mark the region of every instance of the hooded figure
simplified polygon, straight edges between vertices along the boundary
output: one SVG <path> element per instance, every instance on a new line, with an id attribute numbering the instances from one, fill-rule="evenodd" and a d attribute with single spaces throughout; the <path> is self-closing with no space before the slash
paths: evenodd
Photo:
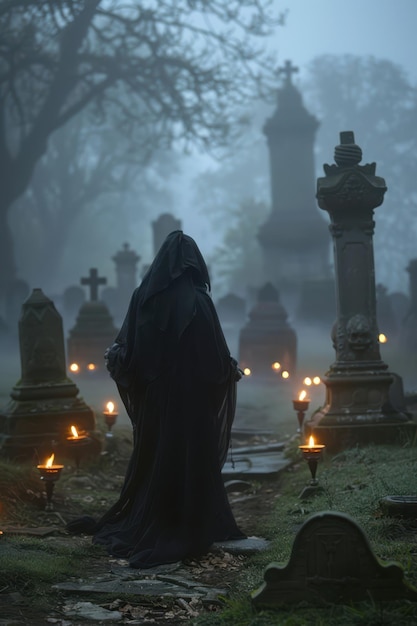
<path id="1" fill-rule="evenodd" d="M 236 381 L 241 377 L 236 361 L 231 358 L 215 309 L 209 294 L 210 282 L 205 262 L 194 240 L 179 230 L 168 235 L 138 288 L 134 291 L 125 320 L 113 346 L 105 354 L 107 367 L 116 384 L 133 426 L 134 446 L 119 500 L 91 529 L 94 534 L 93 542 L 104 545 L 110 554 L 127 559 L 131 567 L 146 568 L 201 555 L 207 552 L 213 542 L 244 537 L 235 522 L 224 487 L 221 470 L 227 455 L 236 402 Z M 85 530 L 74 522 L 67 529 L 77 532 Z"/>

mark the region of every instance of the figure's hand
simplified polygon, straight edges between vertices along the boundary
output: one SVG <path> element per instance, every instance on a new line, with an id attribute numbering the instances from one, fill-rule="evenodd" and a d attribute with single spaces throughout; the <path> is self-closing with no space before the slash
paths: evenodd
<path id="1" fill-rule="evenodd" d="M 241 369 L 237 367 L 236 369 L 235 380 L 237 381 L 242 380 L 240 379 L 244 376 L 244 372 Z"/>
<path id="2" fill-rule="evenodd" d="M 107 368 L 109 361 L 109 354 L 112 349 L 113 348 L 115 344 L 113 344 L 113 345 L 107 348 L 106 349 L 104 353 L 104 359 L 105 365 Z"/>

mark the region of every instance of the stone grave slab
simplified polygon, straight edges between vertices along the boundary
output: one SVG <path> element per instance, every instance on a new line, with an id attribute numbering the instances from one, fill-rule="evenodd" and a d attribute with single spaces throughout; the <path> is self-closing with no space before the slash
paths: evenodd
<path id="1" fill-rule="evenodd" d="M 158 575 L 154 577 L 145 578 L 144 570 L 138 570 L 137 578 L 132 578 L 131 570 L 125 578 L 109 574 L 106 580 L 71 581 L 55 584 L 52 588 L 64 592 L 78 594 L 105 594 L 134 596 L 141 598 L 180 597 L 186 599 L 199 598 L 204 602 L 216 602 L 219 597 L 227 595 L 227 589 L 218 589 L 203 585 L 191 580 L 186 580 L 182 577 Z"/>
<path id="2" fill-rule="evenodd" d="M 275 562 L 269 563 L 264 574 L 264 584 L 252 593 L 252 603 L 257 608 L 277 608 L 283 605 L 304 602 L 314 605 L 324 605 L 328 603 L 348 604 L 358 601 L 390 601 L 404 599 L 417 602 L 417 590 L 404 579 L 404 570 L 399 564 L 391 562 L 383 562 L 375 556 L 364 533 L 352 517 L 342 513 L 324 511 L 311 516 L 302 526 L 296 535 L 288 565 L 282 566 Z"/>
<path id="3" fill-rule="evenodd" d="M 228 480 L 242 478 L 249 478 L 272 477 L 277 475 L 288 467 L 292 462 L 284 456 L 283 452 L 256 452 L 252 453 L 249 451 L 241 455 L 238 450 L 234 450 L 231 461 L 230 455 L 223 467 L 222 471 L 223 479 Z"/>

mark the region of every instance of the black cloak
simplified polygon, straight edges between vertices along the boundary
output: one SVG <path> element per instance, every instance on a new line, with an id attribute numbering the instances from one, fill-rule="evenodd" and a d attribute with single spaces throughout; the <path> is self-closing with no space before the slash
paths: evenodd
<path id="1" fill-rule="evenodd" d="M 210 283 L 206 264 L 194 240 L 180 231 L 174 231 L 166 238 L 141 284 L 133 293 L 127 314 L 115 344 L 106 352 L 107 364 L 133 425 L 134 447 L 119 500 L 95 525 L 93 542 L 104 545 L 110 554 L 127 559 L 132 567 L 145 568 L 205 554 L 213 542 L 244 537 L 235 522 L 220 473 L 228 451 L 236 397 L 237 363 L 231 357 L 209 292 Z"/>

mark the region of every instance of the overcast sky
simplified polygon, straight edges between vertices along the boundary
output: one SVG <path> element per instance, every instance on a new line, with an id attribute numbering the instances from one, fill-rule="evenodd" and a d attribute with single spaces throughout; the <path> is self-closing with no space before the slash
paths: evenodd
<path id="1" fill-rule="evenodd" d="M 311 59 L 323 53 L 340 54 L 371 55 L 392 60 L 405 68 L 413 82 L 417 82 L 417 0 L 285 0 L 276 0 L 277 6 L 289 9 L 285 26 L 277 31 L 275 47 L 278 51 L 280 60 L 291 59 L 300 69 L 300 74 Z"/>
<path id="2" fill-rule="evenodd" d="M 301 80 L 310 61 L 321 54 L 349 54 L 389 59 L 404 68 L 412 82 L 417 84 L 417 0 L 274 0 L 278 11 L 288 9 L 285 27 L 277 28 L 276 34 L 270 42 L 271 48 L 278 52 L 278 65 L 281 66 L 287 58 L 300 69 L 293 79 L 296 84 Z M 184 172 L 184 177 L 179 186 L 178 201 L 179 217 L 183 219 L 183 228 L 204 244 L 207 232 L 207 225 L 193 205 L 189 184 L 193 174 L 202 169 L 217 166 L 208 156 L 203 154 L 195 154 Z M 211 241 L 206 241 L 207 249 Z"/>

